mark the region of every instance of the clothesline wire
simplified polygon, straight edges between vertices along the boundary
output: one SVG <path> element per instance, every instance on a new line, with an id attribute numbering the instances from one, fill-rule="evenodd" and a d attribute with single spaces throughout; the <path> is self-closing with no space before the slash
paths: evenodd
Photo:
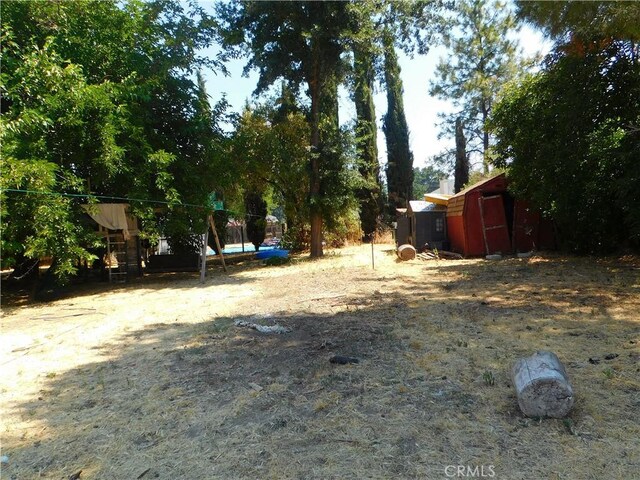
<path id="1" fill-rule="evenodd" d="M 57 196 L 75 198 L 91 198 L 113 200 L 123 200 L 129 202 L 135 202 L 159 204 L 186 207 L 191 207 L 205 210 L 206 207 L 196 204 L 171 202 L 162 200 L 155 200 L 132 198 L 113 196 L 86 194 L 76 194 L 60 192 L 42 191 L 38 190 L 18 189 L 6 188 L 8 189 L 0 189 L 0 192 L 7 192 L 37 194 L 52 196 Z M 226 209 L 215 210 L 218 211 L 224 211 L 233 214 L 238 214 L 241 212 L 238 212 Z M 261 216 L 248 213 L 244 215 L 253 217 L 262 218 Z"/>

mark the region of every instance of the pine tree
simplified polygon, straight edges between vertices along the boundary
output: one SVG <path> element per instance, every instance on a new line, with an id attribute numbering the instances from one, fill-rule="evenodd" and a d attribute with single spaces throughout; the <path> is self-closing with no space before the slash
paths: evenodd
<path id="1" fill-rule="evenodd" d="M 505 4 L 500 1 L 476 0 L 463 0 L 457 2 L 454 15 L 443 36 L 445 46 L 449 49 L 449 56 L 442 58 L 437 66 L 437 79 L 430 84 L 430 94 L 442 99 L 451 100 L 458 109 L 453 115 L 442 115 L 444 128 L 452 129 L 458 116 L 462 117 L 470 152 L 475 152 L 481 154 L 484 172 L 488 172 L 490 161 L 489 157 L 490 137 L 486 123 L 498 91 L 506 82 L 514 77 L 521 66 L 518 60 L 515 41 L 508 38 L 508 34 L 516 30 L 516 20 Z"/>

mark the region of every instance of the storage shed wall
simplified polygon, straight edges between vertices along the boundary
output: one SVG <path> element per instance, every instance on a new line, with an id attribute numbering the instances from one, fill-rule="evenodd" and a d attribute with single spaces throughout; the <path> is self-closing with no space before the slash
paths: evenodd
<path id="1" fill-rule="evenodd" d="M 482 193 L 478 191 L 471 191 L 458 197 L 454 197 L 450 200 L 449 209 L 447 213 L 447 221 L 449 240 L 452 251 L 460 253 L 465 256 L 479 256 L 485 253 L 481 219 L 478 203 L 478 199 Z"/>
<path id="2" fill-rule="evenodd" d="M 461 214 L 456 216 L 447 216 L 447 225 L 450 248 L 453 252 L 463 253 L 466 249 L 463 218 Z"/>
<path id="3" fill-rule="evenodd" d="M 502 174 L 480 183 L 459 193 L 449 200 L 447 214 L 447 222 L 450 245 L 452 250 L 467 256 L 481 256 L 486 253 L 480 208 L 478 201 L 483 195 L 506 193 L 506 177 Z"/>
<path id="4" fill-rule="evenodd" d="M 405 244 L 411 244 L 410 221 L 409 217 L 405 215 L 401 215 L 397 217 L 396 238 L 396 242 L 397 246 Z"/>
<path id="5" fill-rule="evenodd" d="M 446 229 L 446 215 L 444 211 L 429 211 L 427 212 L 417 212 L 413 214 L 415 219 L 415 226 L 413 236 L 414 247 L 419 250 L 427 244 L 432 248 L 443 249 L 447 238 Z"/>
<path id="6" fill-rule="evenodd" d="M 463 220 L 463 214 L 465 202 L 465 195 L 450 197 L 447 207 L 447 224 L 448 236 L 451 250 L 456 252 L 463 253 L 466 249 L 465 232 Z"/>
<path id="7" fill-rule="evenodd" d="M 522 200 L 515 200 L 507 191 L 507 178 L 502 174 L 471 187 L 450 198 L 447 211 L 447 226 L 451 249 L 466 256 L 481 256 L 486 254 L 485 237 L 486 233 L 489 254 L 499 251 L 503 253 L 524 252 L 534 249 L 555 249 L 555 238 L 553 224 Z M 487 230 L 483 232 L 483 220 Z M 479 203 L 482 202 L 482 211 Z"/>
<path id="8" fill-rule="evenodd" d="M 480 256 L 485 254 L 485 250 L 482 226 L 482 223 L 478 201 L 482 194 L 481 191 L 476 190 L 466 194 L 465 207 L 463 218 L 465 234 L 465 251 L 462 253 L 466 256 Z"/>

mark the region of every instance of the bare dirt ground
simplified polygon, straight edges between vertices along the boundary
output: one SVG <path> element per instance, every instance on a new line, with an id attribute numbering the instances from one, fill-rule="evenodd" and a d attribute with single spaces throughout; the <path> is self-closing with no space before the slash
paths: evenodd
<path id="1" fill-rule="evenodd" d="M 213 265 L 203 285 L 196 274 L 153 276 L 123 286 L 97 285 L 77 290 L 73 296 L 45 304 L 5 305 L 3 309 L 0 372 L 2 479 L 274 479 L 461 478 L 459 465 L 467 477 L 513 479 L 638 479 L 640 470 L 640 262 L 637 258 L 601 259 L 541 255 L 526 259 L 398 262 L 390 245 L 377 245 L 373 270 L 369 245 L 333 251 L 320 261 L 297 260 L 287 266 L 267 267 L 255 261 L 232 266 L 228 275 Z M 576 405 L 567 420 L 526 419 L 520 412 L 508 373 L 515 360 L 539 349 L 553 350 L 564 362 L 576 393 Z M 268 334 L 234 324 L 239 321 L 287 327 L 291 333 Z M 334 354 L 358 357 L 359 364 L 339 365 L 327 361 Z"/>

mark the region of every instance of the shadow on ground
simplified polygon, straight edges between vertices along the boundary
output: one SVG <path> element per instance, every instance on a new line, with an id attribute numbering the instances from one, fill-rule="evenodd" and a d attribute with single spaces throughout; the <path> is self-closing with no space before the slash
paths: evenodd
<path id="1" fill-rule="evenodd" d="M 640 428 L 635 420 L 640 412 L 638 373 L 638 276 L 636 270 L 561 261 L 533 263 L 514 259 L 498 263 L 429 264 L 423 275 L 381 279 L 362 275 L 358 281 L 380 286 L 366 295 L 327 299 L 331 314 L 317 314 L 303 307 L 291 313 L 268 316 L 223 317 L 200 324 L 157 324 L 131 333 L 103 348 L 104 359 L 48 379 L 46 388 L 11 412 L 30 424 L 29 431 L 10 431 L 4 434 L 4 449 L 10 457 L 5 478 L 66 478 L 82 469 L 82 478 L 113 479 L 164 478 L 446 478 L 445 468 L 450 465 L 491 466 L 497 478 L 627 478 L 640 467 Z M 519 413 L 507 371 L 517 357 L 541 348 L 552 349 L 565 361 L 578 393 L 577 406 L 566 421 L 526 419 Z M 236 321 L 288 327 L 291 333 L 274 336 L 236 325 Z M 335 365 L 328 360 L 334 354 L 357 357 L 359 364 Z"/>
<path id="2" fill-rule="evenodd" d="M 4 282 L 2 296 L 2 308 L 10 310 L 21 308 L 27 308 L 35 304 L 70 298 L 80 298 L 97 294 L 112 293 L 141 290 L 157 290 L 168 289 L 177 290 L 194 288 L 202 285 L 199 272 L 154 272 L 139 276 L 132 276 L 129 281 L 112 283 L 94 276 L 84 278 L 74 278 L 69 284 L 61 285 L 50 285 L 34 300 L 32 287 Z M 265 267 L 261 261 L 252 260 L 228 265 L 228 273 L 224 272 L 221 266 L 208 266 L 204 285 L 234 283 L 251 281 L 249 277 L 239 278 L 236 273 L 260 269 Z"/>

